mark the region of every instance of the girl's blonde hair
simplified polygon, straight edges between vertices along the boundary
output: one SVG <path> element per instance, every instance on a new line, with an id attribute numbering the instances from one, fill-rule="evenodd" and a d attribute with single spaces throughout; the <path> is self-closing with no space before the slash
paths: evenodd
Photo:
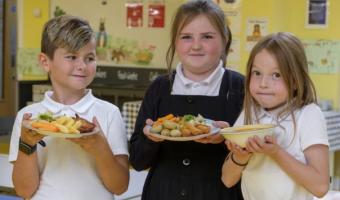
<path id="1" fill-rule="evenodd" d="M 181 5 L 177 10 L 172 22 L 171 33 L 170 37 L 171 41 L 167 51 L 166 57 L 167 67 L 170 75 L 171 73 L 172 65 L 174 57 L 175 51 L 175 47 L 176 41 L 181 30 L 196 17 L 200 15 L 203 15 L 207 17 L 212 25 L 217 29 L 222 38 L 223 45 L 225 50 L 222 52 L 221 59 L 224 65 L 226 64 L 226 60 L 227 54 L 229 50 L 232 39 L 231 33 L 229 28 L 225 22 L 225 16 L 223 11 L 215 3 L 210 0 L 193 0 Z"/>
<path id="2" fill-rule="evenodd" d="M 299 39 L 292 34 L 287 32 L 279 32 L 277 33 L 271 34 L 261 39 L 254 47 L 251 52 L 247 65 L 246 73 L 244 105 L 245 119 L 245 124 L 251 124 L 254 122 L 258 123 L 258 111 L 260 110 L 260 106 L 251 95 L 249 90 L 252 66 L 256 55 L 263 50 L 265 50 L 271 54 L 277 61 L 283 79 L 286 85 L 288 92 L 288 97 L 285 108 L 278 114 L 278 119 L 287 115 L 288 114 L 292 114 L 294 125 L 295 128 L 295 123 L 294 110 L 298 109 L 306 105 L 313 103 L 317 103 L 316 93 L 314 85 L 308 73 L 308 67 L 307 60 L 303 45 Z M 255 112 L 255 116 L 251 116 L 253 112 Z"/>

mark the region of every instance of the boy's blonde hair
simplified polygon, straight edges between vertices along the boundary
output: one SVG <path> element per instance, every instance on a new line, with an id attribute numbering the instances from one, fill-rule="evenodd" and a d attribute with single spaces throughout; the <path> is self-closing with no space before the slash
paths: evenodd
<path id="1" fill-rule="evenodd" d="M 260 110 L 260 106 L 251 95 L 249 90 L 252 66 L 256 55 L 261 51 L 265 50 L 271 54 L 277 61 L 283 79 L 286 85 L 288 92 L 288 99 L 285 108 L 279 113 L 278 118 L 285 116 L 288 114 L 292 114 L 294 123 L 295 124 L 294 110 L 298 109 L 306 105 L 313 103 L 317 103 L 316 93 L 314 85 L 308 73 L 308 67 L 307 60 L 303 45 L 299 39 L 292 34 L 287 32 L 280 32 L 271 34 L 261 39 L 254 47 L 251 52 L 247 65 L 246 73 L 244 106 L 245 118 L 245 124 L 252 124 L 254 121 L 258 123 L 258 111 Z M 255 112 L 255 119 L 254 119 L 251 112 Z"/>
<path id="2" fill-rule="evenodd" d="M 71 52 L 75 52 L 90 42 L 91 39 L 96 38 L 93 30 L 89 24 L 86 20 L 79 17 L 67 15 L 63 15 L 58 17 L 50 19 L 45 25 L 43 29 L 41 44 L 41 52 L 47 55 L 50 59 L 54 59 L 53 58 L 54 53 L 57 48 L 64 48 Z"/>
<path id="3" fill-rule="evenodd" d="M 225 22 L 225 16 L 223 11 L 215 3 L 210 0 L 193 0 L 181 5 L 177 10 L 172 22 L 170 37 L 171 41 L 169 47 L 167 51 L 166 59 L 168 71 L 171 72 L 171 69 L 175 52 L 175 44 L 181 30 L 196 17 L 200 15 L 203 15 L 207 17 L 212 25 L 217 29 L 222 38 L 224 49 L 221 56 L 221 61 L 222 59 L 224 66 L 226 63 L 226 59 L 230 46 L 232 40 L 232 36 L 230 30 L 228 26 Z"/>

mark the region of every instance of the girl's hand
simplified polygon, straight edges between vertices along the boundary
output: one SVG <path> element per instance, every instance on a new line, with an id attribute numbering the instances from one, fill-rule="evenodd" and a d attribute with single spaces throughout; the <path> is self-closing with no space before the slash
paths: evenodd
<path id="1" fill-rule="evenodd" d="M 150 134 L 148 130 L 148 128 L 146 125 L 143 130 L 143 132 L 147 138 L 153 141 L 154 142 L 161 142 L 165 139 L 162 139 L 154 137 L 151 135 Z M 153 122 L 151 119 L 147 119 L 146 122 L 147 125 L 152 126 Z"/>
<path id="2" fill-rule="evenodd" d="M 44 136 L 33 130 L 28 129 L 21 125 L 21 135 L 20 137 L 23 142 L 31 146 L 37 145 L 36 144 L 40 141 L 41 141 Z M 23 116 L 22 121 L 26 120 L 30 120 L 31 114 L 29 113 L 25 113 Z"/>
<path id="3" fill-rule="evenodd" d="M 87 152 L 92 155 L 94 156 L 96 155 L 100 155 L 100 153 L 104 151 L 104 150 L 108 144 L 106 138 L 103 133 L 101 128 L 96 118 L 94 116 L 93 121 L 94 125 L 99 128 L 99 132 L 95 134 L 78 138 L 68 138 L 67 140 L 71 141 L 77 144 Z M 107 144 L 107 145 L 103 145 L 103 144 Z"/>
<path id="4" fill-rule="evenodd" d="M 254 136 L 254 137 L 248 139 L 246 146 L 247 150 L 251 152 L 258 153 L 263 153 L 269 156 L 271 156 L 278 152 L 278 151 L 280 148 L 280 147 L 277 143 L 275 136 L 265 136 L 264 141 L 259 138 L 258 136 Z"/>
<path id="5" fill-rule="evenodd" d="M 205 144 L 209 143 L 213 144 L 217 144 L 222 142 L 224 141 L 224 137 L 222 135 L 218 134 L 216 134 L 200 139 L 195 140 L 193 141 Z M 224 128 L 229 127 L 229 123 L 224 121 L 215 121 L 214 120 L 213 125 L 220 128 Z"/>
<path id="6" fill-rule="evenodd" d="M 227 147 L 230 151 L 230 152 L 234 154 L 235 155 L 233 156 L 238 158 L 236 159 L 242 163 L 247 163 L 250 158 L 252 154 L 252 153 L 245 148 L 240 147 L 240 146 L 235 143 L 228 140 L 226 140 L 225 143 Z"/>

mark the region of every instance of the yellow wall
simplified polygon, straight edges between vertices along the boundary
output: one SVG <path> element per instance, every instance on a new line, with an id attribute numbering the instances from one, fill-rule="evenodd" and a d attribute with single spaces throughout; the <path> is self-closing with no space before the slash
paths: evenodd
<path id="1" fill-rule="evenodd" d="M 18 24 L 23 27 L 19 27 L 19 48 L 40 48 L 40 42 L 42 29 L 44 24 L 49 18 L 49 0 L 19 0 L 18 3 L 19 16 L 19 20 Z M 41 10 L 41 15 L 37 17 L 34 16 L 34 11 Z"/>
<path id="2" fill-rule="evenodd" d="M 258 0 L 254 1 L 242 0 L 241 5 L 242 20 L 241 33 L 235 36 L 241 38 L 241 53 L 240 70 L 243 74 L 249 53 L 245 48 L 246 28 L 247 17 L 266 17 L 268 20 L 268 32 L 285 31 L 290 31 L 302 39 L 327 39 L 340 40 L 340 26 L 337 24 L 340 18 L 340 13 L 337 8 L 340 8 L 340 1 L 336 0 L 329 0 L 329 20 L 328 28 L 322 29 L 305 29 L 306 3 L 308 2 L 304 0 Z M 49 19 L 49 1 L 45 0 L 18 0 L 21 4 L 22 15 L 19 19 L 19 24 L 22 24 L 22 29 L 19 33 L 19 47 L 30 48 L 39 48 L 41 31 L 43 24 Z M 168 36 L 169 28 L 167 25 L 163 30 L 145 31 L 145 29 L 140 29 L 130 30 L 126 28 L 116 28 L 114 31 L 115 36 L 121 36 L 134 37 L 145 40 L 147 42 L 154 41 L 158 46 L 157 54 L 164 56 L 159 56 L 155 63 L 164 63 L 163 61 L 168 43 Z M 340 99 L 340 74 L 310 74 L 315 84 L 320 99 L 332 99 L 335 108 L 339 109 Z M 118 27 L 124 27 L 124 21 L 125 17 L 124 10 L 120 9 L 116 9 L 117 11 L 112 14 L 112 22 L 116 23 Z M 166 0 L 166 23 L 169 24 L 172 14 L 169 10 L 173 11 L 179 2 L 185 1 L 181 0 L 174 1 Z M 77 4 L 77 13 L 70 13 L 73 14 L 83 15 L 87 12 L 92 12 L 94 16 L 97 10 L 84 8 Z M 33 17 L 33 11 L 38 8 L 41 9 L 41 17 Z M 126 1 L 120 0 L 114 0 L 116 6 L 120 6 Z M 72 8 L 72 1 L 66 1 Z M 97 27 L 97 23 L 92 26 Z"/>
<path id="3" fill-rule="evenodd" d="M 340 40 L 340 27 L 339 25 L 340 13 L 338 9 L 340 8 L 340 1 L 336 0 L 329 0 L 329 4 L 328 27 L 324 29 L 305 29 L 305 19 L 306 1 L 302 1 L 290 0 L 290 11 L 286 14 L 290 14 L 289 19 L 292 23 L 289 24 L 289 30 L 297 35 L 301 38 L 308 39 L 325 39 Z M 315 84 L 319 97 L 323 99 L 331 99 L 335 107 L 339 109 L 340 105 L 340 73 L 335 74 L 312 74 L 311 76 Z"/>
<path id="4" fill-rule="evenodd" d="M 245 29 L 248 17 L 264 17 L 268 18 L 268 32 L 287 31 L 291 32 L 296 35 L 301 39 L 325 39 L 340 40 L 340 27 L 338 24 L 340 17 L 340 13 L 338 9 L 340 6 L 340 1 L 336 0 L 329 0 L 329 4 L 328 27 L 324 29 L 306 29 L 305 24 L 307 1 L 305 0 L 284 0 L 286 1 L 278 0 L 256 0 L 256 4 L 254 1 L 242 1 L 242 22 L 243 40 L 241 51 L 240 71 L 244 73 L 246 64 L 249 54 L 249 52 L 245 50 L 245 45 L 246 31 Z M 312 73 L 311 76 L 314 82 L 318 95 L 319 99 L 330 99 L 337 110 L 340 106 L 340 73 L 334 74 L 318 74 Z"/>

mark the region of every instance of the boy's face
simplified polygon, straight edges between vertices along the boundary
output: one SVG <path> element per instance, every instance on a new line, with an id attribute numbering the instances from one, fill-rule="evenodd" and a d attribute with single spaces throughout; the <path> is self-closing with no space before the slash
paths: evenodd
<path id="1" fill-rule="evenodd" d="M 53 60 L 49 59 L 46 55 L 41 55 L 40 60 L 44 68 L 49 74 L 52 83 L 55 90 L 73 92 L 85 89 L 91 83 L 94 78 L 96 71 L 96 44 L 94 38 L 90 42 L 76 52 L 72 53 L 66 49 L 62 48 L 57 48 L 54 54 Z M 45 60 L 41 60 L 45 58 Z"/>

